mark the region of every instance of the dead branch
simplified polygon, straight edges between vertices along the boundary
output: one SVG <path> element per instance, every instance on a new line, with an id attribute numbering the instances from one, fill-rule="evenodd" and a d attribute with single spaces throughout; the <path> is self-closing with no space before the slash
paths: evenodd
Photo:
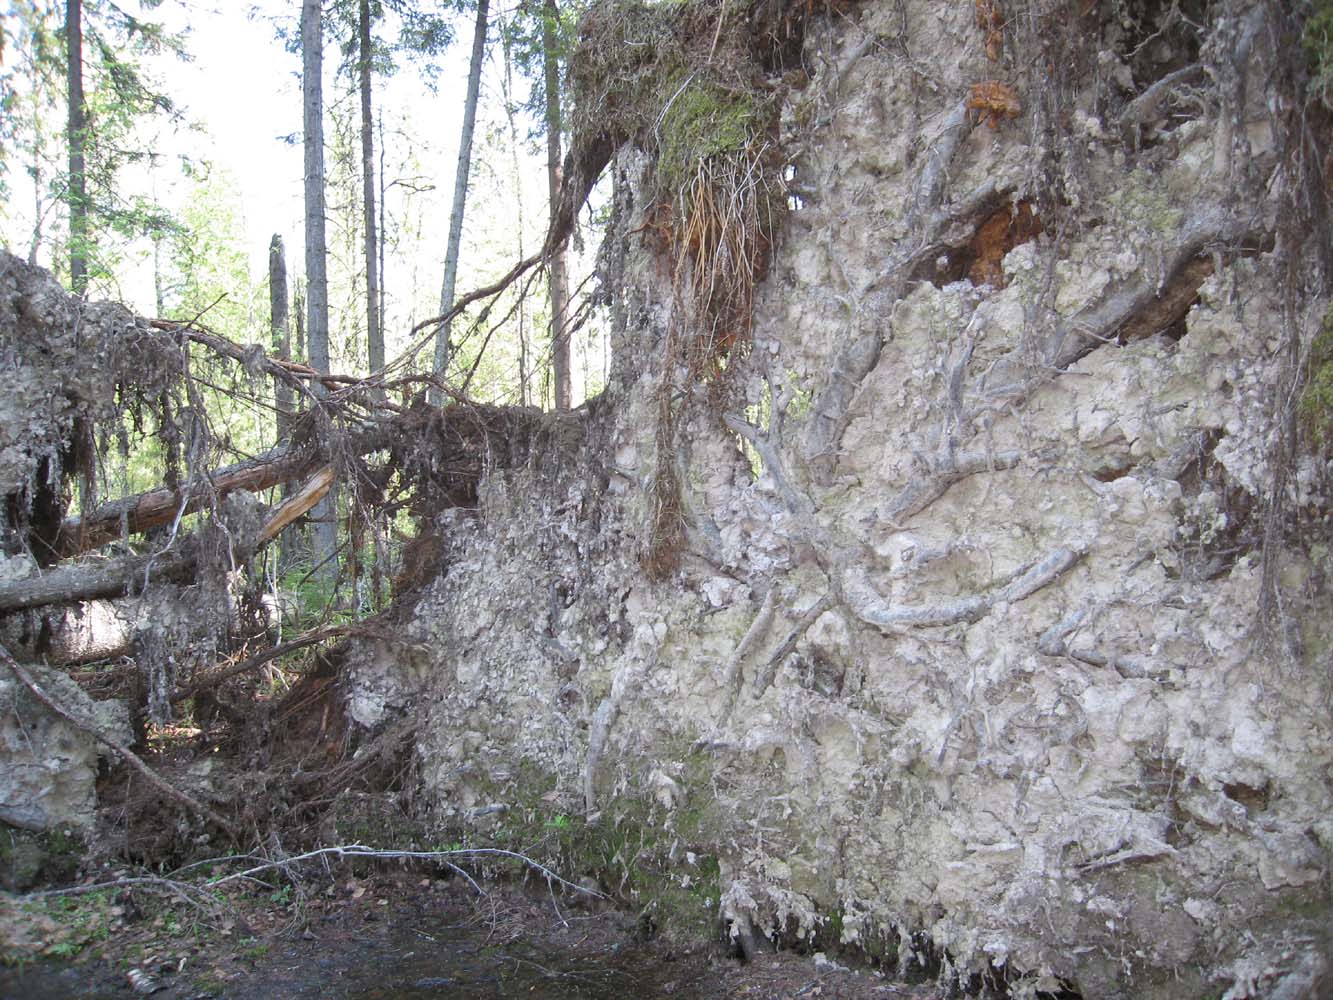
<path id="1" fill-rule="evenodd" d="M 127 876 L 105 881 L 26 893 L 19 898 L 25 901 L 39 899 L 85 895 L 111 889 L 147 890 L 164 892 L 175 896 L 194 908 L 207 912 L 215 912 L 219 901 L 199 887 L 190 883 L 168 878 L 149 876 Z"/>
<path id="2" fill-rule="evenodd" d="M 348 381 L 347 377 L 328 376 L 300 363 L 271 358 L 260 345 L 254 344 L 244 347 L 206 329 L 193 320 L 185 322 L 158 318 L 146 321 L 152 328 L 181 335 L 191 342 L 197 343 L 220 355 L 236 361 L 249 370 L 257 369 L 295 388 L 303 395 L 311 397 L 305 383 L 312 381 L 327 382 L 329 386 Z"/>
<path id="3" fill-rule="evenodd" d="M 453 850 L 428 851 L 375 849 L 357 843 L 321 848 L 283 859 L 269 862 L 209 881 L 206 885 L 211 889 L 237 880 L 253 880 L 255 876 L 268 871 L 283 870 L 300 862 L 317 859 L 371 858 L 390 860 L 412 860 L 439 861 L 467 880 L 479 894 L 486 895 L 471 877 L 453 863 L 453 859 L 464 860 L 491 857 L 507 858 L 518 861 L 536 871 L 549 881 L 558 883 L 574 892 L 599 898 L 606 898 L 602 893 L 571 882 L 525 854 L 498 848 L 465 848 Z"/>
<path id="4" fill-rule="evenodd" d="M 189 685 L 175 690 L 169 697 L 171 704 L 177 704 L 239 675 L 258 669 L 267 663 L 301 649 L 333 639 L 340 638 L 363 632 L 378 615 L 351 624 L 311 630 L 295 638 L 265 649 L 241 662 L 199 678 Z"/>
<path id="5" fill-rule="evenodd" d="M 171 552 L 134 555 L 108 560 L 70 564 L 49 568 L 36 576 L 0 583 L 0 613 L 63 603 L 129 595 L 142 591 L 149 569 L 155 579 L 176 579 L 192 571 L 196 563 L 196 554 L 189 546 L 182 546 Z"/>
<path id="6" fill-rule="evenodd" d="M 197 563 L 197 553 L 193 545 L 180 545 L 173 551 L 131 555 L 108 560 L 63 565 L 51 568 L 34 577 L 0 583 L 0 613 L 53 604 L 129 595 L 140 592 L 146 585 L 150 576 L 157 579 L 174 579 L 193 574 Z M 273 538 L 288 524 L 309 510 L 329 491 L 333 478 L 333 467 L 325 465 L 298 494 L 294 494 L 269 514 L 255 540 L 237 540 L 236 558 L 244 559 Z"/>
<path id="7" fill-rule="evenodd" d="M 269 516 L 260 530 L 257 544 L 261 546 L 272 540 L 285 528 L 316 505 L 330 492 L 335 476 L 332 465 L 325 465 L 315 473 L 305 485 L 296 493 L 282 502 Z"/>
<path id="8" fill-rule="evenodd" d="M 210 807 L 177 788 L 156 774 L 131 750 L 74 715 L 55 702 L 35 681 L 29 673 L 13 658 L 5 647 L 0 646 L 0 658 L 18 681 L 51 712 L 108 747 L 158 791 L 181 804 L 191 811 L 203 816 L 234 838 L 238 838 L 238 831 L 234 825 Z"/>
<path id="9" fill-rule="evenodd" d="M 415 337 L 423 331 L 429 331 L 424 338 L 414 344 L 386 369 L 390 369 L 402 363 L 421 350 L 428 341 L 435 336 L 438 328 L 456 317 L 475 302 L 501 293 L 525 273 L 544 259 L 544 251 L 532 255 L 517 263 L 506 275 L 489 285 L 476 289 L 456 300 L 452 307 L 444 314 L 423 320 L 416 324 L 409 333 L 409 337 Z"/>

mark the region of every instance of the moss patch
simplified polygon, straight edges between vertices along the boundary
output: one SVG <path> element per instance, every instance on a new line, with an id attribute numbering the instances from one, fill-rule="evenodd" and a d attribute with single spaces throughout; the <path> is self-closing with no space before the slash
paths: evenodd
<path id="1" fill-rule="evenodd" d="M 718 823 L 703 755 L 685 759 L 678 783 L 686 796 L 669 811 L 656 802 L 646 787 L 631 787 L 589 820 L 558 798 L 556 777 L 525 761 L 515 767 L 511 778 L 493 787 L 479 789 L 482 797 L 511 803 L 507 811 L 445 830 L 435 837 L 437 848 L 497 847 L 524 855 L 571 882 L 594 883 L 607 897 L 637 913 L 643 934 L 687 945 L 717 936 L 721 870 L 712 846 L 717 842 Z M 532 872 L 514 860 L 514 874 Z"/>
<path id="2" fill-rule="evenodd" d="M 752 92 L 728 89 L 713 81 L 691 74 L 681 79 L 662 111 L 658 144 L 657 177 L 668 191 L 683 191 L 692 180 L 699 161 L 711 157 L 744 152 L 754 145 L 766 125 L 766 109 Z"/>

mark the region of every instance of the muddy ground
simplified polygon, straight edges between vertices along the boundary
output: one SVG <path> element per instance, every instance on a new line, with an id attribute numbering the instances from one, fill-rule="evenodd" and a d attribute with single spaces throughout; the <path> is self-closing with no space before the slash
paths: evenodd
<path id="1" fill-rule="evenodd" d="M 46 933 L 70 932 L 68 954 L 0 968 L 0 997 L 21 1000 L 128 997 L 148 992 L 161 1000 L 266 1000 L 273 998 L 346 998 L 350 1000 L 405 1000 L 412 998 L 687 998 L 808 998 L 933 1000 L 939 994 L 931 985 L 894 982 L 872 971 L 846 969 L 820 955 L 764 954 L 746 965 L 728 954 L 722 943 L 685 945 L 647 936 L 633 913 L 590 907 L 539 887 L 483 884 L 480 896 L 462 879 L 400 873 L 326 879 L 282 889 L 232 893 L 212 911 L 142 899 L 144 893 L 105 893 L 103 906 L 63 898 L 52 923 L 85 923 L 77 935 L 68 927 Z M 93 911 L 102 914 L 102 925 L 89 925 Z"/>

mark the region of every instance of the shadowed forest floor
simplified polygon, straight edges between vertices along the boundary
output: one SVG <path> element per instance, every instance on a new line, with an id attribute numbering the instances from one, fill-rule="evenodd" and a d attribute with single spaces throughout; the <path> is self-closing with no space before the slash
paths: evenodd
<path id="1" fill-rule="evenodd" d="M 119 925 L 72 960 L 47 959 L 0 971 L 0 997 L 29 1000 L 126 997 L 149 990 L 161 1000 L 258 1000 L 272 998 L 345 998 L 351 1000 L 416 1000 L 422 998 L 565 998 L 649 1000 L 656 997 L 854 1000 L 905 998 L 931 1000 L 938 995 L 933 986 L 895 983 L 872 972 L 847 970 L 822 958 L 788 953 L 762 955 L 747 965 L 725 955 L 721 945 L 680 946 L 661 939 L 646 940 L 634 915 L 614 910 L 591 911 L 541 891 L 526 892 L 517 886 L 487 885 L 479 898 L 465 881 L 396 874 L 341 879 L 297 902 L 273 893 L 232 898 L 227 918 L 206 927 L 186 927 L 187 914 L 177 909 L 150 915 L 124 905 Z"/>

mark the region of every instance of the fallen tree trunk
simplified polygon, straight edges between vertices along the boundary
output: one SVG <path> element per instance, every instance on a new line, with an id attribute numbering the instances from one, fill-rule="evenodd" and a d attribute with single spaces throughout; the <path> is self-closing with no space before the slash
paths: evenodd
<path id="1" fill-rule="evenodd" d="M 255 458 L 216 470 L 180 489 L 162 487 L 104 504 L 85 516 L 66 518 L 61 527 L 57 547 L 63 558 L 90 551 L 122 537 L 122 532 L 133 534 L 167 523 L 177 516 L 194 513 L 212 499 L 240 489 L 256 492 L 299 478 L 318 462 L 312 455 L 295 453 L 288 443 L 284 443 Z"/>
<path id="2" fill-rule="evenodd" d="M 85 563 L 57 566 L 37 576 L 0 584 L 0 612 L 139 593 L 150 580 L 173 579 L 192 574 L 197 564 L 196 546 L 188 540 L 172 552 L 134 555 L 92 564 Z M 303 488 L 268 514 L 254 540 L 235 539 L 235 553 L 238 560 L 247 558 L 275 536 L 288 524 L 306 512 L 328 493 L 334 479 L 333 468 L 327 465 L 319 470 Z"/>

